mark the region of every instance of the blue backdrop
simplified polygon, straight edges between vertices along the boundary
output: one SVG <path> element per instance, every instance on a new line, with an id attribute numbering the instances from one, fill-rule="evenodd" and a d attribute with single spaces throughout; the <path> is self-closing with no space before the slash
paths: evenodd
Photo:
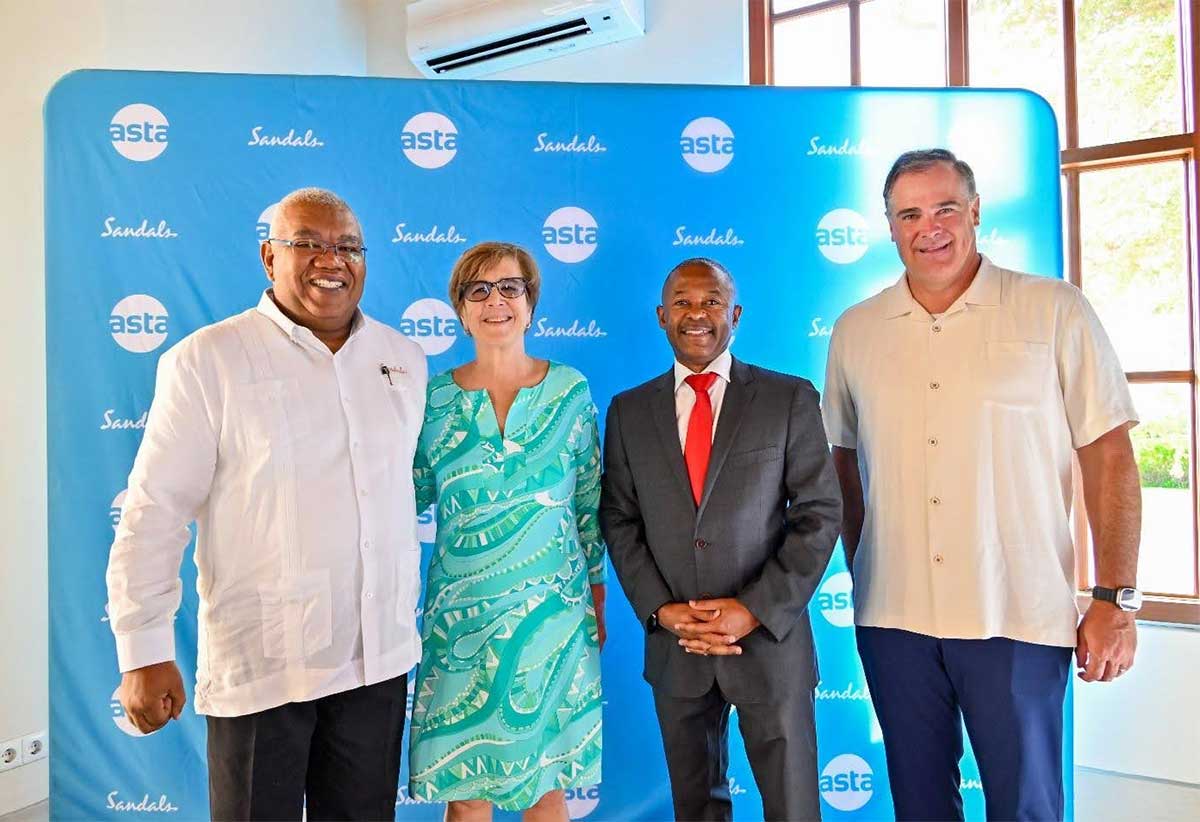
<path id="1" fill-rule="evenodd" d="M 1057 136 L 1050 108 L 1036 96 L 1016 91 L 808 89 L 471 82 L 86 71 L 64 77 L 46 101 L 46 249 L 50 531 L 52 814 L 62 820 L 157 812 L 194 820 L 208 816 L 203 720 L 191 712 L 149 738 L 137 735 L 114 697 L 119 675 L 105 612 L 104 570 L 127 476 L 145 424 L 158 356 L 186 334 L 253 305 L 266 283 L 257 255 L 276 200 L 294 188 L 314 184 L 340 192 L 357 210 L 370 251 L 363 310 L 420 342 L 435 374 L 471 356 L 444 295 L 450 267 L 462 250 L 485 238 L 515 241 L 530 249 L 543 269 L 544 288 L 528 349 L 578 367 L 589 377 L 601 415 L 613 393 L 667 370 L 671 354 L 653 316 L 664 274 L 684 256 L 713 256 L 734 271 L 745 310 L 733 350 L 741 359 L 822 381 L 829 330 L 842 309 L 893 282 L 901 271 L 883 216 L 880 189 L 895 155 L 913 147 L 947 145 L 975 167 L 982 196 L 981 248 L 1004 266 L 1061 277 Z M 827 820 L 891 818 L 883 749 L 852 640 L 849 577 L 838 555 L 811 606 L 824 678 L 816 695 L 823 807 Z M 658 820 L 671 816 L 667 779 L 649 689 L 641 679 L 642 633 L 612 578 L 609 638 L 604 654 L 605 756 L 603 785 L 571 793 L 570 810 L 576 820 Z M 176 624 L 178 657 L 191 696 L 196 634 L 195 568 L 184 562 L 185 596 Z M 730 774 L 738 819 L 762 819 L 758 796 L 735 730 Z M 974 761 L 963 768 L 967 814 L 983 819 L 983 802 Z M 399 790 L 397 818 L 441 820 L 442 806 L 415 803 Z M 427 561 L 432 539 L 432 514 L 421 519 Z"/>

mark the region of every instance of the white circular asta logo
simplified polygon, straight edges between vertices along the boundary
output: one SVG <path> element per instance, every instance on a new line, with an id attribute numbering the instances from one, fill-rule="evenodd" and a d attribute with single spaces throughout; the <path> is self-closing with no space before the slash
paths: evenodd
<path id="1" fill-rule="evenodd" d="M 856 811 L 868 803 L 873 795 L 873 772 L 869 764 L 859 756 L 852 754 L 841 754 L 831 760 L 822 771 L 819 782 L 819 788 L 823 799 L 832 807 L 840 811 Z"/>
<path id="2" fill-rule="evenodd" d="M 421 543 L 433 544 L 436 540 L 436 504 L 432 504 L 417 515 L 417 531 L 418 541 Z"/>
<path id="3" fill-rule="evenodd" d="M 453 160 L 457 150 L 457 128 L 449 118 L 439 112 L 424 112 L 411 117 L 404 126 L 401 135 L 401 147 L 408 160 L 419 167 L 427 169 L 435 169 L 446 165 Z"/>
<path id="4" fill-rule="evenodd" d="M 817 603 L 823 617 L 831 624 L 837 627 L 851 627 L 854 623 L 852 587 L 852 579 L 849 572 L 844 571 L 831 575 L 821 586 L 817 595 Z"/>
<path id="5" fill-rule="evenodd" d="M 155 107 L 144 103 L 133 103 L 122 108 L 114 114 L 109 127 L 109 135 L 113 146 L 119 154 L 129 160 L 141 162 L 153 160 L 163 153 L 168 144 L 169 123 L 165 115 Z"/>
<path id="6" fill-rule="evenodd" d="M 598 805 L 600 798 L 600 789 L 598 785 L 568 789 L 565 793 L 566 802 L 569 818 L 573 820 L 583 819 L 592 813 Z"/>
<path id="7" fill-rule="evenodd" d="M 136 294 L 125 297 L 114 306 L 110 314 L 109 322 L 112 338 L 125 350 L 135 353 L 145 353 L 155 350 L 166 340 L 168 333 L 168 311 L 155 297 L 143 294 Z"/>
<path id="8" fill-rule="evenodd" d="M 682 157 L 686 163 L 694 169 L 703 173 L 713 173 L 724 169 L 734 158 L 734 134 L 726 123 L 714 117 L 705 116 L 692 120 L 684 129 L 680 137 L 680 146 Z"/>
<path id="9" fill-rule="evenodd" d="M 867 221 L 856 211 L 846 208 L 839 208 L 826 213 L 818 223 L 816 235 L 819 250 L 830 261 L 839 264 L 847 264 L 855 262 L 862 258 L 869 248 Z"/>
<path id="10" fill-rule="evenodd" d="M 594 217 L 584 209 L 573 206 L 565 206 L 554 211 L 546 219 L 543 226 L 542 237 L 547 252 L 558 261 L 570 264 L 582 262 L 594 253 L 598 244 L 598 226 Z"/>
<path id="11" fill-rule="evenodd" d="M 114 498 L 110 506 L 110 521 L 112 526 L 115 531 L 119 523 L 122 511 L 123 504 L 127 493 L 127 489 L 123 489 Z"/>
<path id="12" fill-rule="evenodd" d="M 433 298 L 424 298 L 414 302 L 405 310 L 399 324 L 400 332 L 418 344 L 427 356 L 439 354 L 449 349 L 457 339 L 459 326 L 458 319 L 452 307 L 443 301 Z"/>
<path id="13" fill-rule="evenodd" d="M 279 203 L 275 202 L 262 211 L 258 218 L 256 225 L 256 234 L 260 242 L 265 242 L 268 238 L 270 234 L 270 227 Z"/>

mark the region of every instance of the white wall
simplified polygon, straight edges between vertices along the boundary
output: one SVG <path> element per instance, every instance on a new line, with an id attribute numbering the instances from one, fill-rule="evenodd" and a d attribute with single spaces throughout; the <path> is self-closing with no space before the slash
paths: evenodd
<path id="1" fill-rule="evenodd" d="M 42 148 L 41 104 L 55 80 L 73 69 L 89 68 L 418 77 L 405 55 L 404 4 L 396 0 L 101 0 L 0 0 L 0 23 L 7 35 L 0 59 L 0 110 L 5 112 L 6 127 L 0 134 L 0 179 L 6 184 L 0 212 L 8 243 L 4 253 L 10 334 L 0 352 L 0 371 L 7 387 L 0 398 L 0 621 L 0 741 L 48 728 L 47 666 L 46 443 Z M 739 0 L 647 0 L 647 37 L 508 73 L 510 78 L 545 80 L 740 83 L 746 77 L 744 4 Z M 48 794 L 48 768 L 46 760 L 0 774 L 0 814 L 40 801 Z"/>

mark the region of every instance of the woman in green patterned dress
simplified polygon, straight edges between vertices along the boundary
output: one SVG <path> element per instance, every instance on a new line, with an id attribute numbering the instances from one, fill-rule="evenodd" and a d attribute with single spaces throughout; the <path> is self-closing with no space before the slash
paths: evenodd
<path id="1" fill-rule="evenodd" d="M 424 801 L 448 801 L 447 821 L 491 819 L 492 809 L 525 810 L 525 820 L 568 820 L 564 790 L 597 784 L 601 775 L 601 687 L 599 651 L 604 639 L 603 602 L 606 559 L 597 519 L 600 464 L 595 408 L 584 376 L 569 366 L 530 357 L 523 346 L 541 286 L 536 264 L 525 249 L 506 243 L 483 243 L 466 251 L 455 265 L 448 290 L 464 331 L 475 340 L 475 360 L 429 380 L 427 408 L 414 468 L 418 509 L 437 502 L 437 538 L 425 590 L 422 657 L 417 677 L 410 740 L 410 795 Z"/>

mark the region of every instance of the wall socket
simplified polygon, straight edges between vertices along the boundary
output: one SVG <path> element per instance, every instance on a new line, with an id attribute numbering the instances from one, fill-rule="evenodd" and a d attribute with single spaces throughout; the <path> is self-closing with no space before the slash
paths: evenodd
<path id="1" fill-rule="evenodd" d="M 22 764 L 27 764 L 45 758 L 48 754 L 47 734 L 44 730 L 25 736 L 22 740 Z"/>
<path id="2" fill-rule="evenodd" d="M 22 740 L 18 738 L 2 742 L 0 742 L 0 771 L 4 771 L 22 765 Z"/>

